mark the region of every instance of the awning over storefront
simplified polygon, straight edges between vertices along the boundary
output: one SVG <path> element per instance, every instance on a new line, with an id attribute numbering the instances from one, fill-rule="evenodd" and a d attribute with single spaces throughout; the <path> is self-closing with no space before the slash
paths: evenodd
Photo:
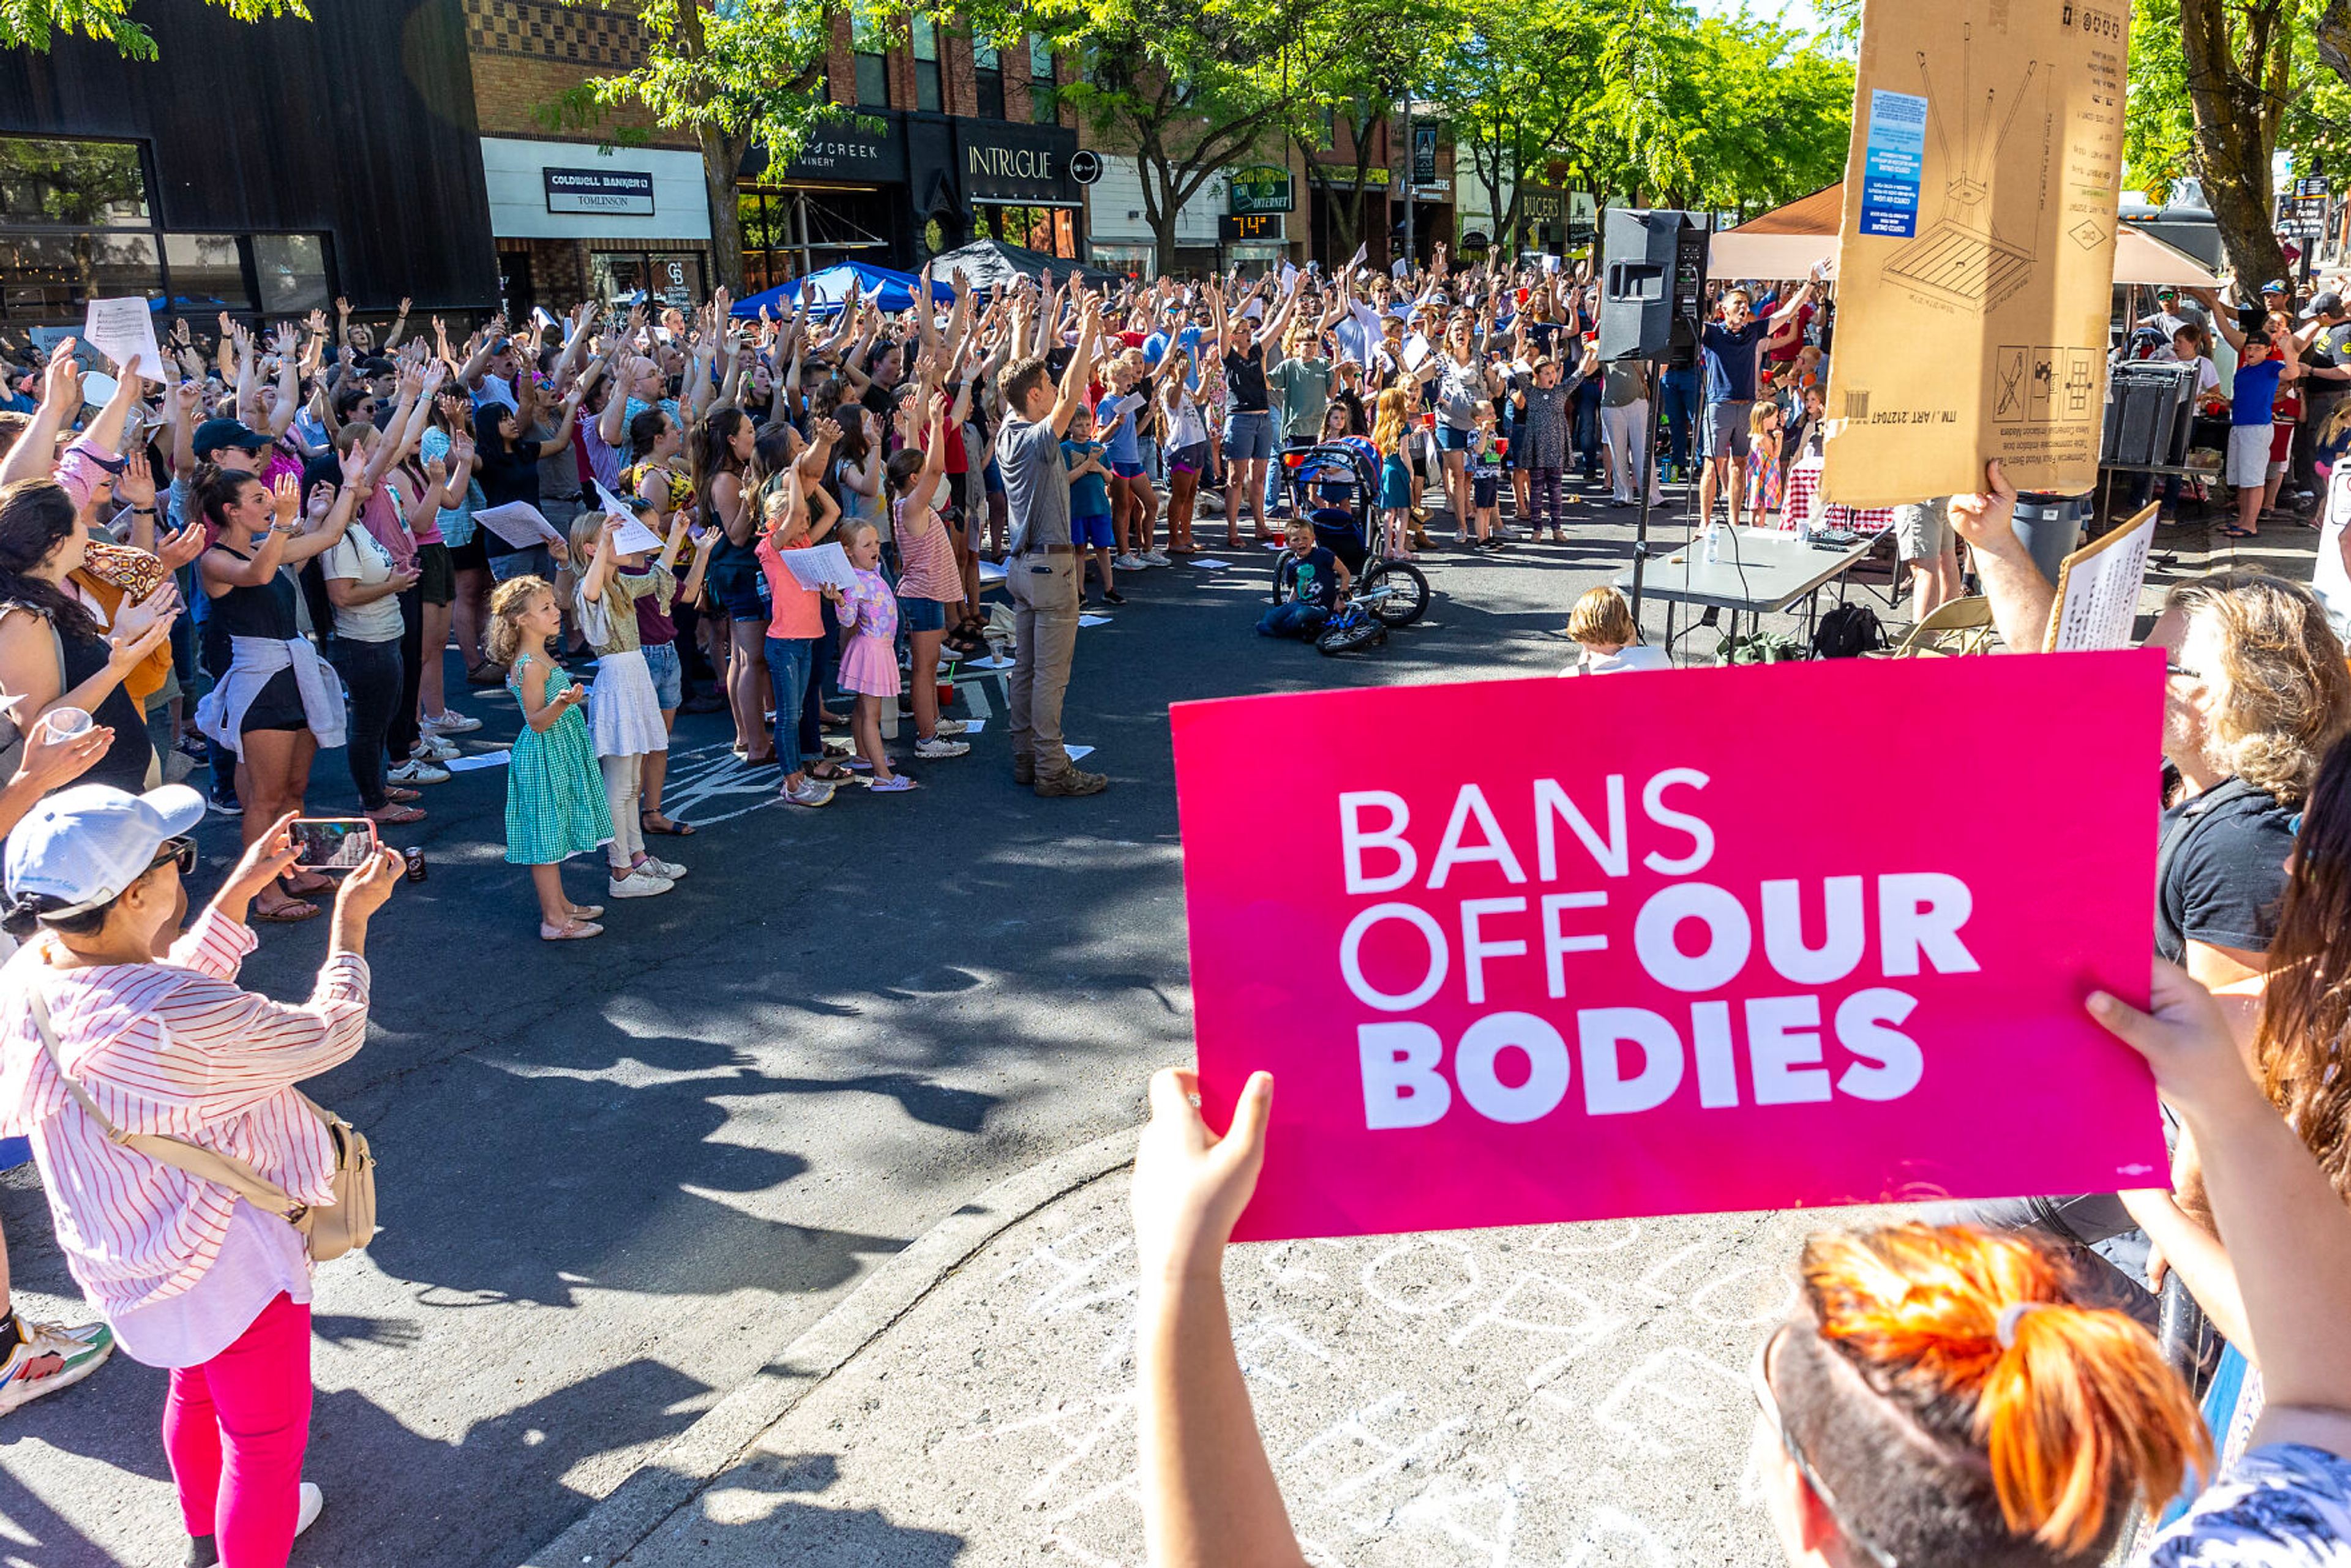
<path id="1" fill-rule="evenodd" d="M 920 279 L 917 276 L 850 261 L 822 269 L 803 277 L 736 301 L 729 313 L 736 318 L 756 318 L 763 305 L 773 314 L 789 312 L 805 291 L 811 311 L 821 314 L 839 309 L 854 288 L 860 298 L 892 313 L 912 308 Z M 953 293 L 946 285 L 934 281 L 933 298 L 939 303 L 952 302 Z"/>
<path id="2" fill-rule="evenodd" d="M 1816 264 L 1835 258 L 1843 216 L 1844 193 L 1842 182 L 1713 235 L 1709 250 L 1709 273 L 1719 278 L 1793 279 L 1806 277 Z M 2114 279 L 2117 284 L 2160 285 L 2191 287 L 2217 287 L 2217 277 L 2193 256 L 2128 225 L 2118 225 Z"/>

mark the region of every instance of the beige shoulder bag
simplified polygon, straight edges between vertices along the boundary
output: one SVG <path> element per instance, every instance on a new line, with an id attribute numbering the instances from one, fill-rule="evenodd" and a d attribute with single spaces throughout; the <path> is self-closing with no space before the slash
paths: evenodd
<path id="1" fill-rule="evenodd" d="M 301 1204 L 244 1161 L 170 1135 L 128 1134 L 110 1123 L 78 1082 L 65 1073 L 57 1055 L 55 1031 L 43 988 L 37 982 L 26 988 L 34 1023 L 52 1065 L 71 1095 L 111 1143 L 236 1193 L 257 1209 L 281 1216 L 303 1234 L 310 1257 L 320 1263 L 368 1246 L 375 1231 L 376 1195 L 375 1165 L 365 1136 L 331 1113 L 298 1092 L 304 1105 L 324 1124 L 335 1149 L 331 1205 L 311 1206 Z"/>

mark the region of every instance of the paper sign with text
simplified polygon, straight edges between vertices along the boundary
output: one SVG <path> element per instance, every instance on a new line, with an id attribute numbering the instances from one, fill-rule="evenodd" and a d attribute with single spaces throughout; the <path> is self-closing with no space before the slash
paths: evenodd
<path id="1" fill-rule="evenodd" d="M 1257 697 L 1179 705 L 1172 712 L 1203 1110 L 1220 1129 L 1252 1069 L 1277 1080 L 1266 1167 L 1236 1236 L 1261 1239 L 1916 1199 L 2102 1191 L 2165 1182 L 2165 1149 L 2150 1075 L 2081 1008 L 2094 986 L 2143 1002 L 2149 979 L 2163 662 L 2156 650 L 2087 653 L 1812 664 Z M 2051 792 L 2099 808 L 2036 821 L 2023 803 Z"/>
<path id="2" fill-rule="evenodd" d="M 2049 652 L 2074 652 L 2124 648 L 2135 645 L 2137 619 L 2159 508 L 2151 502 L 2132 518 L 2064 558 L 2045 647 Z"/>

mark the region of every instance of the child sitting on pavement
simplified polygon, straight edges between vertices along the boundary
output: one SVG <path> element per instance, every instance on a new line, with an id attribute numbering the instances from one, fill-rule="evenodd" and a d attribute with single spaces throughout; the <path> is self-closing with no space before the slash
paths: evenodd
<path id="1" fill-rule="evenodd" d="M 1670 657 L 1665 649 L 1642 644 L 1628 598 L 1614 586 L 1602 585 L 1585 592 L 1573 608 L 1566 633 L 1581 646 L 1577 662 L 1561 672 L 1562 675 L 1596 674 L 1673 668 Z"/>
<path id="2" fill-rule="evenodd" d="M 1277 559 L 1273 604 L 1256 627 L 1259 636 L 1311 639 L 1320 633 L 1351 580 L 1351 574 L 1328 548 L 1317 544 L 1311 522 L 1294 519 L 1287 528 L 1288 549 Z"/>

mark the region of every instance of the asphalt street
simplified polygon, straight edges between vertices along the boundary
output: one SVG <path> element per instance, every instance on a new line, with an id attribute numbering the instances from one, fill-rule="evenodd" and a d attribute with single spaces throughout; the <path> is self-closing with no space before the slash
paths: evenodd
<path id="1" fill-rule="evenodd" d="M 1179 565 L 1123 581 L 1130 603 L 1081 635 L 1066 729 L 1113 783 L 1100 798 L 1041 801 L 1010 782 L 1000 684 L 977 688 L 992 717 L 967 758 L 910 768 L 924 788 L 896 798 L 851 791 L 816 813 L 774 803 L 772 779 L 733 763 L 722 716 L 681 720 L 668 808 L 704 831 L 656 847 L 693 873 L 671 896 L 614 907 L 600 941 L 541 945 L 526 873 L 502 861 L 504 773 L 489 768 L 426 790 L 431 821 L 388 837 L 425 848 L 430 880 L 401 888 L 371 936 L 375 1025 L 362 1055 L 309 1087 L 368 1132 L 381 1163 L 381 1234 L 371 1250 L 319 1270 L 314 1428 L 307 1471 L 329 1499 L 296 1563 L 482 1568 L 521 1561 L 773 1356 L 872 1269 L 995 1180 L 1139 1119 L 1146 1074 L 1190 1056 L 1190 1007 L 1166 706 L 1183 699 L 1326 686 L 1552 674 L 1570 658 L 1561 629 L 1573 597 L 1628 562 L 1632 516 L 1584 504 L 1575 542 L 1431 559 L 1437 596 L 1426 621 L 1351 661 L 1252 636 L 1270 573 L 1259 550 L 1228 551 L 1224 572 Z M 164 1378 L 120 1356 L 88 1383 L 0 1422 L 0 1564 L 176 1563 L 182 1540 L 157 1430 Z M 84 1321 L 28 1167 L 0 1176 L 0 1198 L 21 1305 L 33 1315 Z M 305 994 L 325 943 L 318 924 L 267 929 L 246 979 L 282 998 Z M 467 750 L 503 746 L 517 715 L 503 691 L 465 699 L 487 722 Z M 345 811 L 352 798 L 340 752 L 320 758 L 309 809 Z M 1674 1249 L 1754 1239 L 1750 1218 L 1677 1228 Z M 1267 755 L 1260 778 L 1270 853 L 1282 835 L 1281 757 Z M 235 853 L 235 825 L 217 817 L 204 830 L 204 891 Z M 973 1486 L 1006 1457 L 967 1444 Z M 601 897 L 584 866 L 570 873 L 574 898 Z M 1475 744 L 1467 734 L 1416 737 L 1436 747 Z"/>

